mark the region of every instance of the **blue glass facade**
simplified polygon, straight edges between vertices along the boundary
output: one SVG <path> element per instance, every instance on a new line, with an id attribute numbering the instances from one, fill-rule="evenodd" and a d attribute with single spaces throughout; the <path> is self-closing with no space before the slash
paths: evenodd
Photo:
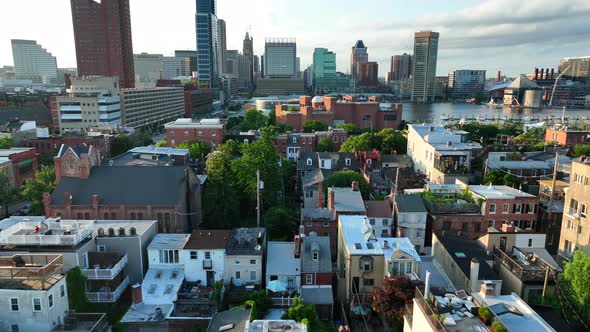
<path id="1" fill-rule="evenodd" d="M 216 0 L 197 0 L 196 5 L 197 11 L 195 16 L 197 60 L 197 71 L 199 81 L 209 82 L 209 86 L 212 86 L 218 77 L 217 54 L 218 50 L 216 4 Z"/>

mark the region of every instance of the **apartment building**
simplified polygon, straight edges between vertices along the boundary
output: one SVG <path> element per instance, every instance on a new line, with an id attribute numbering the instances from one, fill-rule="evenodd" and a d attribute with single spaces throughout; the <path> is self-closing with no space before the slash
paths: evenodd
<path id="1" fill-rule="evenodd" d="M 488 227 L 500 228 L 502 224 L 511 224 L 525 231 L 531 231 L 537 227 L 539 211 L 539 198 L 535 196 L 517 189 L 501 185 L 469 185 L 468 188 L 475 200 L 483 202 L 481 206 L 483 217 L 488 223 Z"/>
<path id="2" fill-rule="evenodd" d="M 587 218 L 588 210 L 590 203 L 590 159 L 583 157 L 573 161 L 570 176 L 569 188 L 565 195 L 565 203 L 559 245 L 558 254 L 567 259 L 571 259 L 574 250 L 579 249 L 590 255 L 590 225 Z"/>
<path id="3" fill-rule="evenodd" d="M 183 143 L 195 141 L 196 140 L 201 141 L 210 145 L 214 148 L 223 143 L 226 132 L 225 129 L 225 123 L 220 119 L 203 119 L 194 121 L 189 118 L 181 118 L 164 125 L 166 132 L 166 142 L 169 147 L 175 147 Z"/>
<path id="4" fill-rule="evenodd" d="M 393 209 L 394 223 L 393 227 L 395 227 L 394 231 L 397 237 L 407 237 L 415 247 L 417 252 L 422 253 L 425 246 L 426 231 L 428 216 L 428 212 L 420 195 L 410 194 L 403 195 L 395 195 L 395 199 Z"/>
<path id="5" fill-rule="evenodd" d="M 127 127 L 140 128 L 152 125 L 162 125 L 170 121 L 173 121 L 184 116 L 185 111 L 184 96 L 184 89 L 181 87 L 156 87 L 158 88 L 132 89 L 123 89 L 121 92 L 121 100 L 123 111 L 123 116 L 122 123 Z"/>

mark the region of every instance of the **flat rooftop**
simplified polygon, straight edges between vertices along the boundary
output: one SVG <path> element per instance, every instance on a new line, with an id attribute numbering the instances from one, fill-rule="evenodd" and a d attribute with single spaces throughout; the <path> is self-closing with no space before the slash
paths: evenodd
<path id="1" fill-rule="evenodd" d="M 301 274 L 301 259 L 294 256 L 294 242 L 267 241 L 267 248 L 266 273 L 268 275 L 297 275 Z"/>
<path id="2" fill-rule="evenodd" d="M 112 227 L 115 231 L 116 235 L 118 235 L 121 228 L 125 229 L 125 235 L 130 237 L 131 233 L 131 228 L 135 228 L 135 233 L 139 236 L 141 236 L 158 222 L 157 220 L 96 220 L 92 226 L 94 231 L 94 235 L 97 236 L 100 229 L 104 230 L 105 236 L 108 236 L 108 230 Z"/>
<path id="3" fill-rule="evenodd" d="M 177 299 L 179 291 L 184 279 L 184 269 L 181 267 L 150 267 L 147 272 L 142 283 L 142 299 L 144 304 L 173 304 Z"/>
<path id="4" fill-rule="evenodd" d="M 340 212 L 344 211 L 349 212 L 365 212 L 366 210 L 364 202 L 360 191 L 353 191 L 352 188 L 337 187 L 329 188 L 329 190 L 334 190 L 334 209 Z"/>
<path id="5" fill-rule="evenodd" d="M 0 245 L 35 245 L 74 246 L 92 236 L 92 227 L 93 221 L 84 221 L 62 220 L 59 218 L 48 218 L 40 221 L 39 218 L 23 218 L 12 225 L 7 227 L 0 232 Z"/>
<path id="6" fill-rule="evenodd" d="M 190 234 L 172 234 L 158 233 L 154 238 L 148 246 L 148 250 L 157 249 L 183 249 L 190 237 Z"/>
<path id="7" fill-rule="evenodd" d="M 247 332 L 270 332 L 279 331 L 302 332 L 306 332 L 308 328 L 304 325 L 299 323 L 293 320 L 255 320 L 248 324 L 247 325 Z"/>
<path id="8" fill-rule="evenodd" d="M 224 124 L 222 120 L 218 118 L 208 119 L 194 120 L 190 118 L 180 118 L 176 120 L 165 124 L 165 128 L 184 128 L 188 127 L 201 128 L 210 128 L 219 129 L 223 128 Z"/>
<path id="9" fill-rule="evenodd" d="M 148 304 L 142 303 L 140 304 L 135 304 L 130 307 L 128 311 L 121 320 L 122 323 L 132 323 L 157 322 L 162 321 L 171 314 L 174 307 L 174 304 Z"/>
<path id="10" fill-rule="evenodd" d="M 512 199 L 525 197 L 528 198 L 532 198 L 537 197 L 530 194 L 508 186 L 502 185 L 469 185 L 468 188 L 474 193 L 486 199 Z"/>

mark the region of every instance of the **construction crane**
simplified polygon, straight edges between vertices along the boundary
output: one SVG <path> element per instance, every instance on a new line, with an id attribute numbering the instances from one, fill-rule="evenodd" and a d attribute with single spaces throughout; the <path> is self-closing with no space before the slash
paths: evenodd
<path id="1" fill-rule="evenodd" d="M 567 71 L 571 66 L 571 64 L 570 64 L 556 77 L 554 85 L 552 89 L 551 98 L 550 96 L 549 106 L 552 106 L 553 97 L 559 80 Z"/>

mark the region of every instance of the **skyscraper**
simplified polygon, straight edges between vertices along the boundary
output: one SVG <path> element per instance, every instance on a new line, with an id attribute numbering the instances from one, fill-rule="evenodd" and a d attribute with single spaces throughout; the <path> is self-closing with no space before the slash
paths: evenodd
<path id="1" fill-rule="evenodd" d="M 225 73 L 226 71 L 225 66 L 227 46 L 226 41 L 226 22 L 222 19 L 217 19 L 218 31 L 218 46 L 219 48 L 217 65 L 218 63 L 218 73 Z"/>
<path id="2" fill-rule="evenodd" d="M 267 38 L 265 43 L 264 66 L 264 74 L 266 78 L 295 78 L 296 72 L 296 43 L 294 39 L 288 38 Z"/>
<path id="3" fill-rule="evenodd" d="M 197 61 L 198 80 L 212 87 L 217 85 L 218 71 L 218 67 L 217 63 L 218 59 L 217 53 L 219 49 L 218 44 L 218 38 L 216 10 L 216 0 L 196 0 L 196 13 L 195 17 L 196 27 Z"/>
<path id="4" fill-rule="evenodd" d="M 377 62 L 360 62 L 357 64 L 358 82 L 359 84 L 365 86 L 374 86 L 378 85 L 378 66 Z"/>
<path id="5" fill-rule="evenodd" d="M 57 68 L 56 59 L 52 54 L 32 40 L 25 40 L 13 39 L 11 41 L 14 64 L 15 78 L 18 79 L 31 79 L 34 83 L 51 84 L 57 84 Z"/>
<path id="6" fill-rule="evenodd" d="M 414 48 L 413 71 L 412 69 L 413 78 L 412 101 L 417 102 L 433 102 L 435 93 L 434 89 L 435 83 L 437 57 L 439 33 L 430 31 L 421 31 L 415 33 Z"/>
<path id="7" fill-rule="evenodd" d="M 254 74 L 253 74 L 255 69 L 254 64 L 254 60 L 253 41 L 253 37 L 250 36 L 248 32 L 247 32 L 243 41 L 243 55 L 248 59 L 249 59 L 252 69 L 250 75 L 250 82 L 253 82 Z"/>
<path id="8" fill-rule="evenodd" d="M 197 71 L 197 52 L 192 50 L 176 50 L 175 52 L 175 56 L 178 57 L 182 57 L 189 58 L 190 64 L 190 73 L 191 75 L 195 72 Z"/>
<path id="9" fill-rule="evenodd" d="M 78 0 L 71 0 L 72 19 L 74 30 L 78 75 L 83 76 L 87 75 L 118 76 L 120 88 L 134 88 L 134 72 L 132 38 L 130 16 L 129 0 L 104 0 L 100 1 Z"/>
<path id="10" fill-rule="evenodd" d="M 368 62 L 368 55 L 367 48 L 364 44 L 362 40 L 358 40 L 351 50 L 350 67 L 350 73 L 354 78 L 358 78 L 357 71 L 357 63 L 362 62 Z"/>
<path id="11" fill-rule="evenodd" d="M 411 74 L 412 68 L 412 56 L 405 53 L 401 55 L 396 55 L 392 56 L 391 61 L 391 66 L 390 70 L 391 74 L 390 79 L 393 81 L 397 81 L 409 78 Z"/>

